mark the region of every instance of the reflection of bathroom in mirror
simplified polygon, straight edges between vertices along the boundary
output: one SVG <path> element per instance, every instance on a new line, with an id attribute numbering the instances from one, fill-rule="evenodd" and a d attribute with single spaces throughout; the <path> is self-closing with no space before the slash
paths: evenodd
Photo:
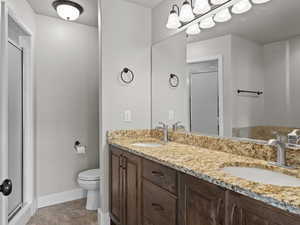
<path id="1" fill-rule="evenodd" d="M 287 135 L 300 126 L 300 75 L 300 26 L 296 24 L 299 19 L 300 1 L 288 0 L 283 2 L 279 0 L 275 0 L 265 5 L 257 5 L 247 13 L 240 15 L 236 15 L 228 22 L 221 25 L 217 24 L 214 28 L 203 30 L 200 34 L 188 37 L 184 31 L 153 45 L 152 50 L 152 126 L 156 127 L 159 121 L 167 121 L 171 125 L 180 120 L 187 132 L 197 133 L 207 135 L 233 137 L 266 140 L 273 138 L 276 133 Z M 171 72 L 179 75 L 180 85 L 176 88 L 171 88 L 168 84 L 168 79 Z"/>

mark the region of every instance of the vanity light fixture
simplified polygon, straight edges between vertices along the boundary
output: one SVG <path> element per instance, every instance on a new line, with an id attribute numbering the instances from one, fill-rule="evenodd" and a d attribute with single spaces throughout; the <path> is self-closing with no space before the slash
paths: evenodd
<path id="1" fill-rule="evenodd" d="M 216 14 L 214 17 L 214 21 L 222 23 L 222 22 L 226 22 L 230 20 L 232 17 L 228 8 L 226 8 L 222 10 L 217 13 Z"/>
<path id="2" fill-rule="evenodd" d="M 176 4 L 172 5 L 172 8 L 169 15 L 168 20 L 166 27 L 169 29 L 178 29 L 179 31 L 186 30 L 186 33 L 193 35 L 201 32 L 200 28 L 205 29 L 213 28 L 216 24 L 215 22 L 221 23 L 229 21 L 232 17 L 231 12 L 234 14 L 240 14 L 244 13 L 248 11 L 252 8 L 252 4 L 263 4 L 272 0 L 195 0 L 194 5 L 192 0 L 184 0 L 181 9 Z"/>
<path id="3" fill-rule="evenodd" d="M 241 0 L 241 1 L 235 4 L 232 8 L 232 13 L 236 14 L 240 14 L 244 13 L 248 11 L 252 8 L 252 5 L 249 0 Z"/>
<path id="4" fill-rule="evenodd" d="M 211 3 L 214 5 L 218 5 L 223 4 L 229 0 L 211 0 Z"/>
<path id="5" fill-rule="evenodd" d="M 180 21 L 184 22 L 188 22 L 192 21 L 195 17 L 194 13 L 193 15 L 193 10 L 191 5 L 192 3 L 191 1 L 191 4 L 190 4 L 188 0 L 185 0 L 183 3 L 182 7 L 180 11 L 179 18 Z"/>
<path id="6" fill-rule="evenodd" d="M 69 21 L 74 21 L 78 19 L 79 17 L 83 12 L 84 11 L 82 6 L 75 2 L 67 0 L 57 0 L 53 2 L 52 5 L 57 12 L 58 15 L 63 19 Z"/>
<path id="7" fill-rule="evenodd" d="M 216 24 L 213 19 L 212 17 L 210 17 L 203 19 L 200 23 L 200 28 L 204 29 L 208 29 L 214 27 Z"/>
<path id="8" fill-rule="evenodd" d="M 195 35 L 200 33 L 201 31 L 198 23 L 194 24 L 193 24 L 188 27 L 186 31 L 187 34 L 190 35 Z"/>
<path id="9" fill-rule="evenodd" d="M 168 20 L 167 25 L 166 25 L 168 29 L 176 29 L 180 27 L 181 25 L 179 18 L 179 11 L 180 11 L 178 6 L 177 5 L 173 5 L 172 7 L 172 11 L 171 9 Z M 176 10 L 177 8 L 177 12 Z"/>
<path id="10" fill-rule="evenodd" d="M 201 14 L 203 14 L 209 12 L 211 10 L 211 6 L 208 1 L 209 0 L 196 0 L 194 7 L 193 12 L 198 15 Z"/>
<path id="11" fill-rule="evenodd" d="M 251 1 L 255 4 L 263 4 L 268 2 L 272 0 L 253 0 Z"/>

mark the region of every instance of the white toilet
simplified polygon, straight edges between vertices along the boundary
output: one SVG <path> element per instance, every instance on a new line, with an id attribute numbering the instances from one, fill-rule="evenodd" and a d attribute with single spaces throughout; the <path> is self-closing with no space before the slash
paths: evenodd
<path id="1" fill-rule="evenodd" d="M 78 183 L 80 187 L 87 191 L 87 198 L 86 209 L 89 210 L 96 210 L 99 208 L 100 204 L 100 169 L 94 169 L 90 170 L 84 171 L 78 174 Z"/>

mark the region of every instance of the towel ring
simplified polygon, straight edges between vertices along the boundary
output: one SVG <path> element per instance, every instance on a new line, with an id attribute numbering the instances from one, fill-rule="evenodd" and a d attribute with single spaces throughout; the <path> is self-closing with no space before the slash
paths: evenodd
<path id="1" fill-rule="evenodd" d="M 174 74 L 170 74 L 169 81 L 170 86 L 174 88 L 179 86 L 179 77 L 178 76 Z"/>
<path id="2" fill-rule="evenodd" d="M 130 84 L 134 79 L 134 75 L 133 71 L 126 67 L 122 70 L 121 74 L 121 78 L 122 82 L 127 83 L 125 84 Z"/>

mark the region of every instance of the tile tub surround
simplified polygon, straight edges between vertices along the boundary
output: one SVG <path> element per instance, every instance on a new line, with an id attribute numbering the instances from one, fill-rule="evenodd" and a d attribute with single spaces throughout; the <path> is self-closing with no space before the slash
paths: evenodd
<path id="1" fill-rule="evenodd" d="M 148 148 L 132 146 L 133 143 L 146 141 L 160 142 L 162 134 L 145 130 L 143 131 L 121 131 L 124 135 L 120 135 L 120 131 L 114 132 L 108 134 L 108 142 L 113 145 L 129 152 L 165 165 L 182 172 L 199 178 L 209 182 L 258 200 L 262 201 L 268 204 L 287 211 L 293 213 L 300 215 L 300 187 L 283 187 L 271 185 L 265 185 L 228 175 L 219 169 L 228 166 L 243 166 L 264 168 L 295 176 L 300 178 L 300 169 L 286 169 L 270 166 L 265 159 L 272 158 L 273 151 L 271 147 L 265 146 L 268 152 L 264 154 L 259 154 L 258 158 L 254 158 L 256 152 L 265 151 L 265 148 L 261 148 L 263 145 L 246 142 L 240 142 L 233 140 L 218 138 L 213 138 L 221 141 L 212 140 L 213 144 L 209 144 L 212 137 L 208 137 L 178 133 L 171 133 L 170 138 L 172 141 L 162 147 Z M 237 150 L 240 143 L 242 148 L 248 148 L 246 152 L 248 156 L 243 155 L 244 151 Z M 205 144 L 213 148 L 199 146 Z M 218 147 L 224 145 L 223 140 L 226 144 L 226 147 Z M 247 145 L 255 145 L 250 147 Z M 230 153 L 229 149 L 233 149 Z"/>

